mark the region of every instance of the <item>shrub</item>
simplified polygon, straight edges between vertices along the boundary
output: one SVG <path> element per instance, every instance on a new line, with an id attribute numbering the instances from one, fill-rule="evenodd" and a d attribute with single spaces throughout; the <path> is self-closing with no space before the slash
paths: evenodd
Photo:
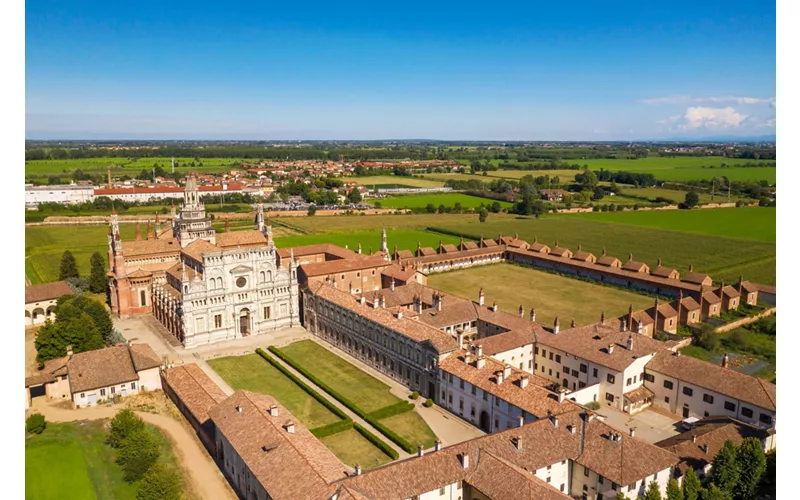
<path id="1" fill-rule="evenodd" d="M 312 434 L 317 438 L 321 438 L 335 434 L 351 429 L 354 425 L 353 421 L 349 417 L 345 420 L 342 420 L 323 426 L 311 430 Z"/>
<path id="2" fill-rule="evenodd" d="M 380 439 L 368 430 L 356 422 L 353 427 L 363 436 L 369 441 L 383 452 L 394 460 L 397 460 L 399 457 L 399 453 L 386 443 Z"/>
<path id="3" fill-rule="evenodd" d="M 429 408 L 430 407 L 434 404 L 432 399 L 428 398 L 423 404 L 424 406 Z"/>
<path id="4" fill-rule="evenodd" d="M 585 406 L 591 410 L 599 410 L 601 406 L 599 402 L 596 401 L 592 401 L 588 403 Z"/>
<path id="5" fill-rule="evenodd" d="M 177 500 L 181 499 L 183 486 L 181 476 L 174 468 L 168 467 L 162 464 L 155 464 L 144 474 L 136 494 L 136 500 Z"/>
<path id="6" fill-rule="evenodd" d="M 46 429 L 46 424 L 45 417 L 39 413 L 35 413 L 30 416 L 26 419 L 26 432 L 34 434 L 40 434 Z"/>
<path id="7" fill-rule="evenodd" d="M 129 409 L 123 409 L 110 421 L 110 432 L 106 441 L 112 448 L 119 448 L 124 440 L 130 435 L 143 430 L 145 426 L 141 418 Z"/>
<path id="8" fill-rule="evenodd" d="M 380 420 L 392 416 L 404 413 L 414 409 L 414 405 L 406 401 L 399 401 L 394 404 L 375 411 L 369 414 L 370 418 L 377 420 Z"/>
<path id="9" fill-rule="evenodd" d="M 116 462 L 123 469 L 124 479 L 128 482 L 133 482 L 141 479 L 144 475 L 155 463 L 159 456 L 160 452 L 158 444 L 150 431 L 145 428 L 136 431 L 126 436 L 119 446 Z"/>
<path id="10" fill-rule="evenodd" d="M 413 400 L 417 400 L 419 397 L 419 392 L 417 391 L 413 391 L 411 395 L 411 399 Z"/>

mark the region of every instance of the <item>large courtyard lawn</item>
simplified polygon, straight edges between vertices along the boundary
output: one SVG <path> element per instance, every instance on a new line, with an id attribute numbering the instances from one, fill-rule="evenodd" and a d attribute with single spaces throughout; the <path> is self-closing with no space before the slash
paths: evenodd
<path id="1" fill-rule="evenodd" d="M 550 326 L 558 315 L 562 329 L 568 327 L 573 315 L 578 325 L 597 323 L 604 311 L 607 318 L 617 317 L 627 312 L 631 303 L 636 311 L 653 305 L 653 298 L 619 289 L 510 264 L 501 263 L 469 269 L 429 275 L 428 282 L 429 286 L 475 301 L 479 290 L 483 286 L 487 304 L 492 304 L 496 299 L 499 309 L 517 315 L 519 304 L 523 305 L 527 314 L 531 307 L 535 308 L 537 322 Z"/>
<path id="2" fill-rule="evenodd" d="M 303 423 L 307 428 L 312 429 L 336 422 L 339 418 L 257 354 L 251 354 L 246 356 L 234 357 L 227 357 L 209 360 L 208 364 L 235 390 L 242 389 L 273 396 Z"/>
<path id="3" fill-rule="evenodd" d="M 425 449 L 432 448 L 437 437 L 415 410 L 403 413 L 382 419 L 379 421 L 414 445 L 422 444 Z"/>
<path id="4" fill-rule="evenodd" d="M 400 399 L 390 393 L 390 387 L 368 374 L 311 340 L 306 340 L 293 343 L 279 350 L 340 394 L 354 403 L 368 414 L 398 402 Z"/>
<path id="5" fill-rule="evenodd" d="M 360 243 L 362 247 L 362 252 L 366 254 L 371 248 L 373 252 L 380 250 L 381 234 L 380 229 L 371 231 L 353 232 L 344 233 L 284 236 L 275 238 L 275 243 L 279 248 L 329 243 L 348 248 L 355 251 Z M 388 250 L 393 251 L 396 244 L 399 250 L 415 250 L 419 242 L 424 247 L 438 248 L 440 240 L 445 244 L 458 244 L 460 240 L 458 237 L 411 229 L 412 230 L 394 230 L 387 233 Z"/>
<path id="6" fill-rule="evenodd" d="M 125 483 L 120 467 L 115 464 L 115 451 L 105 443 L 107 434 L 104 428 L 106 420 L 63 423 L 48 423 L 44 433 L 26 438 L 25 451 L 26 499 L 35 500 L 61 499 L 66 498 L 113 500 L 135 499 L 138 483 Z M 170 443 L 161 431 L 155 427 L 147 426 L 160 443 L 161 451 L 159 462 L 172 466 L 176 464 Z"/>
<path id="7" fill-rule="evenodd" d="M 361 465 L 363 469 L 370 469 L 383 464 L 390 462 L 391 458 L 376 447 L 355 429 L 350 429 L 345 431 L 321 438 L 320 439 L 323 443 L 329 449 L 346 465 L 353 466 L 357 463 Z"/>
<path id="8" fill-rule="evenodd" d="M 539 218 L 494 214 L 490 214 L 487 222 L 481 224 L 476 216 L 460 219 L 456 222 L 451 219 L 432 224 L 432 229 L 477 240 L 483 234 L 488 237 L 496 238 L 498 233 L 509 235 L 519 233 L 520 238 L 530 242 L 536 237 L 542 242 L 551 245 L 557 239 L 560 245 L 575 250 L 580 244 L 584 250 L 600 255 L 605 246 L 607 253 L 625 261 L 631 252 L 635 260 L 646 262 L 653 268 L 660 257 L 663 261 L 663 265 L 676 268 L 683 273 L 687 272 L 689 265 L 693 265 L 696 271 L 710 274 L 716 281 L 726 276 L 732 269 L 747 265 L 744 279 L 771 285 L 775 285 L 775 268 L 763 262 L 775 258 L 776 246 L 773 242 L 747 240 L 720 236 L 613 222 L 599 223 L 606 214 L 579 216 L 547 216 Z M 739 214 L 743 217 L 748 217 L 747 209 L 721 209 L 727 212 L 723 217 L 732 217 Z M 770 233 L 758 228 L 753 233 L 766 239 Z M 737 224 L 728 222 L 728 227 L 735 228 Z M 658 211 L 653 217 L 667 214 Z M 388 240 L 391 247 L 391 232 Z"/>
<path id="9" fill-rule="evenodd" d="M 424 208 L 430 204 L 437 208 L 441 205 L 448 207 L 453 207 L 457 202 L 465 209 L 476 208 L 482 205 L 488 206 L 497 201 L 490 199 L 458 193 L 445 193 L 443 194 L 424 194 L 395 196 L 378 200 L 383 208 Z M 502 201 L 497 202 L 504 208 L 510 208 L 512 203 Z"/>
<path id="10" fill-rule="evenodd" d="M 640 211 L 605 213 L 589 213 L 571 214 L 568 216 L 600 222 L 609 222 L 678 231 L 737 238 L 774 243 L 776 239 L 776 208 L 749 207 L 736 209 L 727 208 L 713 209 L 648 211 Z"/>

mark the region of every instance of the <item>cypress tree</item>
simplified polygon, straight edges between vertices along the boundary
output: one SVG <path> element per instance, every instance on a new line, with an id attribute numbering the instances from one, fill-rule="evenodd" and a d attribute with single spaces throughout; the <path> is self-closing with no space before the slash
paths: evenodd
<path id="1" fill-rule="evenodd" d="M 710 474 L 710 481 L 720 488 L 722 491 L 732 494 L 739 480 L 740 473 L 737 461 L 737 450 L 732 441 L 728 440 L 724 444 L 713 461 Z"/>
<path id="2" fill-rule="evenodd" d="M 683 491 L 675 478 L 669 480 L 667 487 L 666 494 L 667 495 L 666 500 L 684 500 L 684 496 Z"/>
<path id="3" fill-rule="evenodd" d="M 760 440 L 754 437 L 750 437 L 743 440 L 737 451 L 736 460 L 739 473 L 739 480 L 734 490 L 734 497 L 738 499 L 745 500 L 755 497 L 756 489 L 767 467 L 766 457 Z"/>
<path id="4" fill-rule="evenodd" d="M 104 262 L 102 257 L 98 251 L 92 254 L 90 261 L 91 263 L 91 270 L 89 288 L 94 293 L 105 293 L 107 282 L 105 272 Z"/>
<path id="5" fill-rule="evenodd" d="M 702 488 L 699 480 L 693 468 L 689 467 L 684 477 L 683 486 L 683 492 L 684 500 L 698 500 Z"/>
<path id="6" fill-rule="evenodd" d="M 77 267 L 76 261 L 72 253 L 68 250 L 63 253 L 60 266 L 60 271 L 59 280 L 65 280 L 69 278 L 79 278 L 79 273 Z"/>

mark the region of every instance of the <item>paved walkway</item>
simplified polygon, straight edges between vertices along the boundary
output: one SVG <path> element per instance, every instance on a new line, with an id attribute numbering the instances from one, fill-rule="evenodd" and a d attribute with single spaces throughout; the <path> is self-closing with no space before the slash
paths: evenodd
<path id="1" fill-rule="evenodd" d="M 180 466 L 188 476 L 191 482 L 190 489 L 195 491 L 203 499 L 212 500 L 237 499 L 235 494 L 213 460 L 195 435 L 178 421 L 168 416 L 144 412 L 136 412 L 145 422 L 157 426 L 168 435 L 173 445 L 173 450 Z M 38 412 L 45 416 L 47 421 L 56 422 L 66 422 L 112 418 L 124 406 L 120 405 L 94 407 L 75 410 L 59 408 L 46 402 L 41 398 L 35 398 L 31 409 L 25 413 Z"/>

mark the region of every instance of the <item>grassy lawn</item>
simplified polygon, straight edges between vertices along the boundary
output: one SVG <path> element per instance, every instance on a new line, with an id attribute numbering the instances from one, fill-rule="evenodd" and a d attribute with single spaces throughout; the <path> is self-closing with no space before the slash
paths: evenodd
<path id="1" fill-rule="evenodd" d="M 279 350 L 302 366 L 312 374 L 329 385 L 334 390 L 354 403 L 368 413 L 375 411 L 398 402 L 398 398 L 391 394 L 389 386 L 361 370 L 313 341 L 305 340 L 288 345 Z"/>
<path id="2" fill-rule="evenodd" d="M 382 215 L 347 215 L 304 217 L 278 217 L 273 219 L 274 223 L 285 225 L 300 232 L 312 234 L 352 232 L 357 231 L 379 231 L 385 227 L 389 232 L 389 238 L 391 238 L 391 231 L 402 229 L 422 229 L 439 224 L 458 224 L 470 221 L 478 222 L 478 214 L 420 214 Z"/>
<path id="3" fill-rule="evenodd" d="M 769 207 L 750 207 L 735 209 L 726 208 L 714 209 L 618 212 L 610 213 L 591 213 L 569 214 L 572 217 L 601 222 L 609 222 L 662 229 L 728 237 L 775 243 L 776 239 L 776 209 Z"/>
<path id="4" fill-rule="evenodd" d="M 415 411 L 409 411 L 407 412 L 382 419 L 380 422 L 413 444 L 422 444 L 425 449 L 432 448 L 437 437 L 427 425 L 420 415 Z"/>
<path id="5" fill-rule="evenodd" d="M 775 285 L 775 267 L 765 263 L 776 256 L 776 247 L 774 243 L 730 238 L 721 236 L 610 222 L 599 224 L 604 215 L 616 214 L 589 214 L 585 217 L 573 215 L 547 216 L 539 218 L 494 214 L 490 214 L 486 223 L 481 224 L 476 216 L 446 219 L 430 224 L 431 228 L 477 240 L 481 234 L 494 237 L 499 233 L 512 236 L 517 231 L 520 237 L 530 242 L 538 235 L 539 241 L 552 245 L 555 240 L 574 251 L 580 243 L 583 249 L 600 255 L 605 246 L 607 253 L 626 261 L 629 253 L 633 253 L 635 259 L 654 266 L 659 257 L 665 266 L 673 267 L 685 273 L 691 263 L 697 272 L 706 272 L 716 280 L 723 278 L 729 279 L 732 271 L 738 279 L 737 267 L 749 271 L 743 274 L 745 279 L 771 285 Z M 747 209 L 725 209 L 728 218 L 741 213 L 745 218 Z M 670 212 L 666 217 L 682 215 L 678 212 Z M 760 229 L 755 229 L 755 234 L 769 234 Z M 653 217 L 667 214 L 658 212 Z M 736 223 L 727 222 L 732 228 Z"/>
<path id="6" fill-rule="evenodd" d="M 443 186 L 442 182 L 431 180 L 412 177 L 401 177 L 389 175 L 377 176 L 353 177 L 351 179 L 371 189 L 376 188 L 390 188 L 401 187 L 424 188 L 434 188 Z"/>
<path id="7" fill-rule="evenodd" d="M 381 208 L 423 208 L 432 203 L 437 208 L 441 205 L 449 207 L 455 206 L 456 203 L 460 203 L 463 208 L 476 208 L 482 205 L 487 206 L 493 204 L 495 200 L 458 193 L 446 193 L 442 194 L 433 194 L 411 195 L 396 196 L 378 200 L 381 204 Z M 500 205 L 505 208 L 511 207 L 512 203 L 503 201 L 499 201 Z"/>
<path id="8" fill-rule="evenodd" d="M 363 253 L 368 253 L 370 248 L 374 251 L 378 251 L 380 247 L 381 234 L 380 230 L 360 232 L 331 234 L 299 235 L 280 237 L 275 238 L 276 245 L 280 248 L 309 245 L 323 243 L 331 243 L 343 247 L 347 247 L 355 251 L 361 242 Z M 411 229 L 413 230 L 387 230 L 387 241 L 390 252 L 394 250 L 394 245 L 397 245 L 398 249 L 415 250 L 419 242 L 424 247 L 438 248 L 440 240 L 445 244 L 457 244 L 461 241 L 458 237 Z"/>
<path id="9" fill-rule="evenodd" d="M 340 419 L 292 381 L 258 355 L 251 354 L 245 356 L 220 358 L 207 361 L 209 365 L 235 390 L 243 389 L 273 396 L 303 423 L 307 428 L 312 429 L 336 422 Z"/>
<path id="10" fill-rule="evenodd" d="M 26 476 L 26 498 L 40 500 L 69 498 L 122 500 L 135 499 L 138 483 L 125 483 L 122 471 L 114 462 L 115 456 L 114 450 L 104 443 L 107 435 L 103 427 L 106 421 L 84 421 L 67 423 L 48 423 L 46 429 L 42 434 L 26 438 L 25 462 Z M 160 462 L 175 466 L 175 458 L 168 440 L 156 427 L 147 426 L 157 439 L 161 448 Z"/>
<path id="11" fill-rule="evenodd" d="M 354 429 L 350 429 L 339 433 L 324 437 L 320 439 L 323 443 L 329 449 L 346 465 L 353 466 L 357 463 L 361 465 L 363 469 L 370 469 L 386 463 L 391 462 L 391 458 L 381 451 Z"/>
<path id="12" fill-rule="evenodd" d="M 668 199 L 675 203 L 683 202 L 688 191 L 652 187 L 644 188 L 640 188 L 620 186 L 620 192 L 622 196 L 628 196 L 645 197 L 652 201 L 659 197 Z M 700 203 L 723 203 L 728 201 L 727 195 L 721 196 L 717 194 L 713 199 L 709 193 L 698 193 Z M 734 203 L 745 198 L 738 196 L 732 195 L 730 199 L 731 203 Z M 617 200 L 618 196 L 609 199 Z"/>
<path id="13" fill-rule="evenodd" d="M 487 304 L 492 304 L 496 299 L 499 309 L 517 315 L 519 304 L 523 305 L 527 314 L 531 307 L 536 308 L 537 322 L 550 326 L 558 315 L 562 328 L 567 328 L 574 314 L 578 325 L 598 322 L 603 311 L 608 319 L 624 314 L 632 303 L 635 310 L 652 306 L 654 300 L 645 296 L 611 287 L 594 284 L 571 278 L 509 264 L 500 263 L 493 265 L 429 275 L 428 285 L 468 299 L 476 300 L 479 288 L 484 287 Z"/>

